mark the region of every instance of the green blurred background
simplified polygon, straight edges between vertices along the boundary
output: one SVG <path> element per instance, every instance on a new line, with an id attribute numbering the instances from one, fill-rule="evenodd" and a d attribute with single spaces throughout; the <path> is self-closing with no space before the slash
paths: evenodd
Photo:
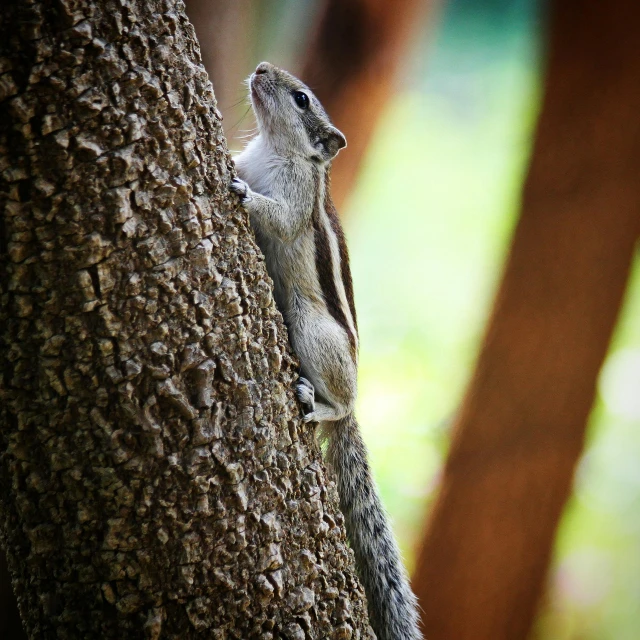
<path id="1" fill-rule="evenodd" d="M 373 141 L 355 189 L 343 214 L 350 247 L 361 339 L 358 415 L 370 450 L 375 473 L 410 569 L 414 561 L 413 553 L 437 486 L 448 443 L 449 428 L 471 373 L 516 218 L 520 192 L 539 103 L 544 56 L 545 25 L 543 4 L 535 0 L 450 0 L 443 4 L 418 42 Z M 640 635 L 640 323 L 640 263 L 637 259 L 626 301 L 599 383 L 598 396 L 591 416 L 587 447 L 576 474 L 574 494 L 566 509 L 557 539 L 555 558 L 535 636 L 547 640 L 636 640 Z M 263 58 L 292 69 L 317 5 L 313 1 L 275 0 L 263 3 L 254 63 Z"/>

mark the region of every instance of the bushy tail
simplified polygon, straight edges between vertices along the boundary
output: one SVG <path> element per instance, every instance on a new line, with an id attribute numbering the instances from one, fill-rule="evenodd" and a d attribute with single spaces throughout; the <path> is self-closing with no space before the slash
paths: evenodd
<path id="1" fill-rule="evenodd" d="M 341 420 L 330 423 L 327 435 L 329 440 L 327 458 L 336 475 L 341 507 L 346 520 L 347 533 L 355 555 L 358 573 L 367 594 L 370 622 L 379 640 L 423 640 L 418 627 L 417 601 L 412 591 L 394 538 L 369 468 L 366 448 L 354 416 L 349 416 Z"/>

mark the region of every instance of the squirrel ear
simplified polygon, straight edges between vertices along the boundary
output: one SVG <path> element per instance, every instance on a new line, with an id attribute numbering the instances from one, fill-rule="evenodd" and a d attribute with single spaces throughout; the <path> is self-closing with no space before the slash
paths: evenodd
<path id="1" fill-rule="evenodd" d="M 323 142 L 327 153 L 328 159 L 333 159 L 341 149 L 347 146 L 347 142 L 343 133 L 335 127 L 330 126 L 327 132 L 327 136 Z"/>

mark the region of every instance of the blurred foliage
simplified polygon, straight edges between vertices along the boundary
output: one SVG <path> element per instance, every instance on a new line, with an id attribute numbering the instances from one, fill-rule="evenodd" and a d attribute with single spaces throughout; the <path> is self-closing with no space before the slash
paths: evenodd
<path id="1" fill-rule="evenodd" d="M 345 214 L 354 275 L 361 341 L 359 416 L 369 442 L 378 480 L 405 545 L 408 563 L 412 564 L 411 547 L 422 527 L 426 501 L 431 497 L 447 446 L 448 427 L 472 369 L 493 294 L 516 217 L 521 184 L 530 146 L 530 136 L 538 104 L 538 74 L 533 10 L 516 12 L 511 33 L 493 26 L 487 14 L 468 16 L 468 2 L 453 2 L 446 10 L 440 27 L 407 70 L 406 77 L 374 140 L 362 175 Z"/>
<path id="2" fill-rule="evenodd" d="M 599 640 L 637 640 L 640 627 L 640 322 L 640 260 L 637 257 L 621 318 L 599 381 L 598 396 L 591 416 L 586 450 L 576 474 L 574 495 L 566 510 L 556 545 L 556 561 L 551 577 L 551 584 L 546 610 L 540 621 L 540 638 Z"/>
<path id="3" fill-rule="evenodd" d="M 448 429 L 471 373 L 518 210 L 518 201 L 540 97 L 542 33 L 539 7 L 533 2 L 452 0 L 419 47 L 373 143 L 364 170 L 345 215 L 354 275 L 361 339 L 359 420 L 363 427 L 382 494 L 392 516 L 409 566 L 434 492 L 447 447 Z M 548 594 L 535 636 L 545 640 L 630 640 L 637 637 L 640 618 L 640 332 L 640 263 L 635 270 L 622 318 L 601 377 L 598 396 L 591 419 L 587 449 L 576 476 L 576 490 L 561 524 Z"/>

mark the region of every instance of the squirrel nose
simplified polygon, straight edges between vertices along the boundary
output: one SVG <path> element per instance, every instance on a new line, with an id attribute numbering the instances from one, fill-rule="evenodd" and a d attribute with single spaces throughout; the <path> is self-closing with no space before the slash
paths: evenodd
<path id="1" fill-rule="evenodd" d="M 256 68 L 255 73 L 258 74 L 263 74 L 268 72 L 274 68 L 272 64 L 268 62 L 261 62 Z"/>

